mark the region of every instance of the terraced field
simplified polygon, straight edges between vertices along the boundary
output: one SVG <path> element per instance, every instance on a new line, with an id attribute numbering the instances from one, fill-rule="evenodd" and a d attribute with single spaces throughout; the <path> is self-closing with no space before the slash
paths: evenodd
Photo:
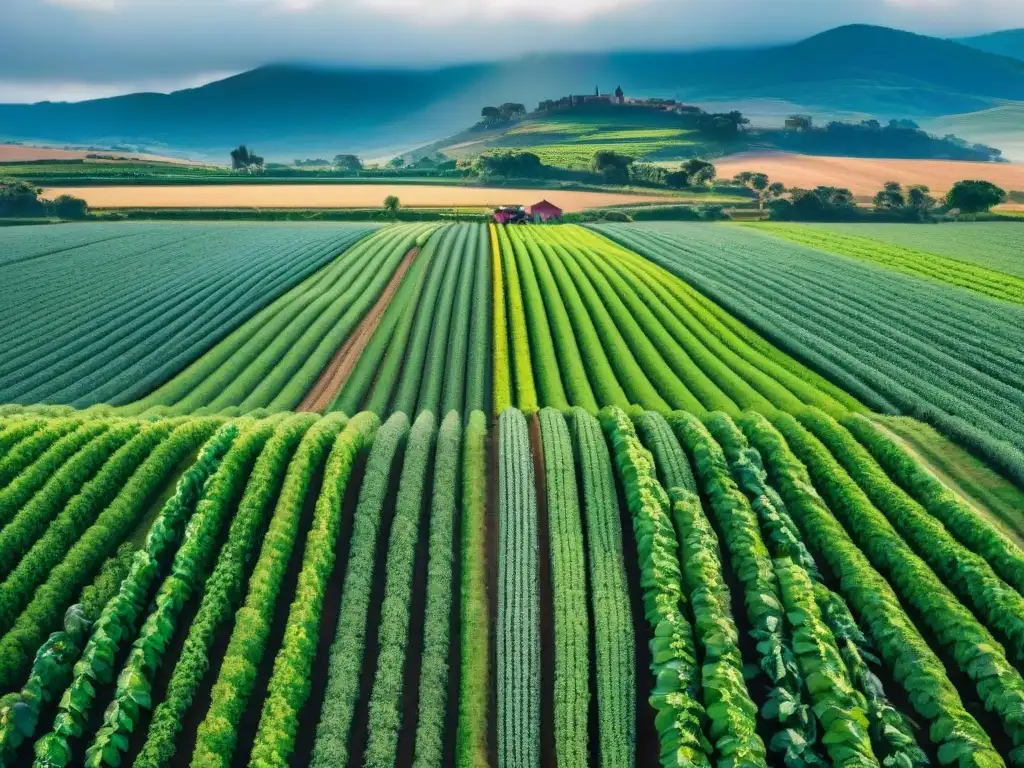
<path id="1" fill-rule="evenodd" d="M 238 271 L 284 269 L 288 244 L 337 250 L 257 306 L 224 304 L 226 330 L 162 379 L 88 407 L 71 398 L 0 405 L 0 766 L 391 767 L 871 766 L 1024 766 L 1024 566 L 1012 412 L 1022 381 L 996 365 L 1012 357 L 1018 305 L 908 270 L 902 249 L 889 262 L 733 226 L 500 227 L 422 224 L 361 231 L 351 227 L 279 228 L 63 227 L 12 237 L 3 270 L 50 264 L 34 274 L 40 296 L 79 290 L 81 308 L 139 344 L 163 328 L 137 325 L 133 295 L 109 277 L 133 264 L 155 295 L 178 278 L 204 289 L 200 267 L 175 260 L 207 239 L 216 262 L 227 243 L 260 243 L 278 250 Z M 73 322 L 54 323 L 53 335 L 25 365 L 42 380 L 54 362 L 49 346 L 84 337 Z M 133 380 L 138 360 L 117 352 L 100 371 Z M 871 410 L 927 415 L 942 435 L 909 418 L 887 418 Z M 110 307 L 89 276 L 106 273 Z M 786 237 L 814 239 L 820 229 L 786 231 Z M 974 324 L 974 355 L 968 354 L 966 323 Z M 889 318 L 887 343 L 871 342 Z M 223 266 L 226 296 L 235 272 Z"/>

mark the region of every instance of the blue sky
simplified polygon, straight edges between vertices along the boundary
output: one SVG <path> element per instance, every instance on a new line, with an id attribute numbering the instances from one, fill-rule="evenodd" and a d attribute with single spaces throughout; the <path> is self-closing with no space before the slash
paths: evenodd
<path id="1" fill-rule="evenodd" d="M 842 23 L 876 23 L 947 37 L 1024 26 L 1024 0 L 657 0 L 0 0 L 0 101 L 73 100 L 138 90 L 165 91 L 194 85 L 268 62 L 290 60 L 334 62 L 372 66 L 432 66 L 454 62 L 513 57 L 531 52 L 627 49 L 689 49 L 792 41 Z"/>

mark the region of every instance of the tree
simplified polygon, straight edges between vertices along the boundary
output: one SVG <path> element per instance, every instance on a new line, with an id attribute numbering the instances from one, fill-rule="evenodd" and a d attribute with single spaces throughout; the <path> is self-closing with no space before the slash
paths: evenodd
<path id="1" fill-rule="evenodd" d="M 679 170 L 667 174 L 665 180 L 668 187 L 675 189 L 683 189 L 689 186 L 690 181 L 689 176 L 685 171 Z"/>
<path id="2" fill-rule="evenodd" d="M 709 162 L 695 158 L 683 162 L 681 169 L 689 176 L 691 185 L 701 185 L 713 181 L 717 175 L 717 171 L 714 165 Z"/>
<path id="3" fill-rule="evenodd" d="M 787 130 L 800 131 L 810 131 L 813 127 L 813 121 L 812 117 L 808 115 L 795 114 L 788 117 L 785 121 L 785 127 Z"/>
<path id="4" fill-rule="evenodd" d="M 503 104 L 498 108 L 501 118 L 505 120 L 509 120 L 523 117 L 528 113 L 524 105 L 520 103 L 507 102 Z"/>
<path id="5" fill-rule="evenodd" d="M 500 118 L 501 114 L 500 110 L 496 107 L 490 106 L 485 106 L 481 111 L 481 117 L 490 122 L 496 121 Z"/>
<path id="6" fill-rule="evenodd" d="M 396 217 L 401 207 L 400 199 L 394 195 L 390 195 L 385 198 L 383 205 L 384 211 L 391 217 Z"/>
<path id="7" fill-rule="evenodd" d="M 396 169 L 401 168 L 405 166 L 405 158 L 401 156 L 398 156 L 389 161 L 389 166 Z"/>
<path id="8" fill-rule="evenodd" d="M 924 185 L 912 185 L 907 192 L 907 204 L 916 214 L 919 219 L 923 221 L 930 219 L 937 202 L 935 198 L 929 194 L 930 192 L 929 187 Z"/>
<path id="9" fill-rule="evenodd" d="M 759 207 L 762 211 L 767 203 L 782 196 L 786 191 L 785 185 L 781 182 L 771 182 L 767 174 L 747 171 L 738 174 L 734 177 L 734 181 L 743 185 L 755 192 L 759 203 Z"/>
<path id="10" fill-rule="evenodd" d="M 606 183 L 625 184 L 629 182 L 629 169 L 635 159 L 631 156 L 622 154 L 609 150 L 601 150 L 595 153 L 592 163 L 592 169 L 603 176 Z"/>
<path id="11" fill-rule="evenodd" d="M 528 152 L 497 151 L 483 154 L 474 161 L 472 168 L 478 175 L 510 178 L 515 177 L 538 178 L 544 175 L 545 168 L 540 159 L 536 154 Z"/>
<path id="12" fill-rule="evenodd" d="M 895 181 L 887 181 L 879 192 L 874 197 L 873 202 L 876 210 L 883 211 L 891 211 L 901 209 L 906 206 L 906 202 L 901 184 Z"/>
<path id="13" fill-rule="evenodd" d="M 0 217 L 33 217 L 45 215 L 44 203 L 37 198 L 42 191 L 21 180 L 8 179 L 10 180 L 0 180 Z"/>
<path id="14" fill-rule="evenodd" d="M 62 219 L 85 219 L 88 215 L 88 207 L 87 202 L 83 199 L 66 194 L 62 194 L 55 199 L 52 203 L 52 209 L 56 216 Z"/>
<path id="15" fill-rule="evenodd" d="M 333 163 L 340 171 L 357 172 L 361 170 L 363 166 L 361 161 L 356 155 L 350 154 L 339 154 L 334 157 Z"/>
<path id="16" fill-rule="evenodd" d="M 232 169 L 236 171 L 244 170 L 250 173 L 262 171 L 264 166 L 264 158 L 254 153 L 248 149 L 245 144 L 240 145 L 230 153 L 232 160 Z"/>
<path id="17" fill-rule="evenodd" d="M 775 220 L 816 221 L 848 220 L 857 218 L 857 211 L 853 194 L 849 189 L 834 187 L 820 186 L 814 189 L 793 188 L 788 192 L 789 197 L 776 199 L 769 203 L 770 217 Z"/>
<path id="18" fill-rule="evenodd" d="M 993 207 L 1006 201 L 1007 196 L 1005 191 L 990 182 L 982 180 L 965 180 L 956 183 L 946 197 L 946 203 L 949 208 L 956 209 L 965 214 L 975 214 L 988 211 Z"/>

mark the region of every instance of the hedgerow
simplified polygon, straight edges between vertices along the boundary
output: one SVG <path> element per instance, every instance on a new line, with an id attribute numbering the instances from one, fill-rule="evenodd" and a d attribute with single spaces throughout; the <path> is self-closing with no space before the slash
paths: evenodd
<path id="1" fill-rule="evenodd" d="M 587 559 L 594 630 L 594 657 L 598 718 L 598 752 L 602 768 L 629 768 L 634 765 L 636 734 L 635 641 L 624 560 L 619 507 L 611 461 L 601 426 L 595 417 L 580 408 L 573 408 L 570 420 L 577 469 L 581 482 L 584 522 L 586 527 Z"/>
<path id="2" fill-rule="evenodd" d="M 231 766 L 237 744 L 239 722 L 249 702 L 257 672 L 263 660 L 274 616 L 274 609 L 298 535 L 299 522 L 313 475 L 321 466 L 341 430 L 346 426 L 347 416 L 332 414 L 312 425 L 302 438 L 290 463 L 268 528 L 262 539 L 259 556 L 248 582 L 245 602 L 235 615 L 235 623 L 218 677 L 212 689 L 210 707 L 198 729 L 191 765 L 207 768 Z"/>
<path id="3" fill-rule="evenodd" d="M 336 635 L 330 651 L 327 686 L 321 711 L 310 765 L 319 768 L 333 768 L 348 761 L 353 713 L 359 697 L 360 678 L 363 662 L 378 540 L 383 522 L 384 508 L 391 484 L 392 471 L 408 437 L 410 420 L 402 413 L 396 413 L 378 429 L 372 443 L 353 521 L 349 557 L 345 575 Z"/>
<path id="4" fill-rule="evenodd" d="M 587 600 L 586 575 L 583 535 L 571 439 L 565 419 L 559 411 L 546 407 L 539 414 L 545 471 L 554 626 L 554 736 L 557 765 L 567 767 L 588 765 L 589 651 L 589 623 L 587 611 L 583 609 Z"/>
<path id="5" fill-rule="evenodd" d="M 816 492 L 806 469 L 790 448 L 782 434 L 762 415 L 745 411 L 736 422 L 764 459 L 770 475 L 811 548 L 828 566 L 861 622 L 878 644 L 881 655 L 896 680 L 907 692 L 911 704 L 920 717 L 929 723 L 929 735 L 943 763 L 964 767 L 1002 766 L 1002 760 L 983 729 L 964 707 L 940 660 L 921 636 L 887 581 L 875 570 Z M 981 658 L 991 654 L 981 651 Z M 981 649 L 974 645 L 973 654 Z"/>
<path id="6" fill-rule="evenodd" d="M 342 506 L 354 463 L 367 449 L 376 431 L 378 421 L 373 415 L 364 413 L 353 417 L 333 445 L 324 470 L 324 480 L 307 537 L 294 600 L 290 607 L 282 646 L 276 657 L 256 734 L 250 762 L 256 766 L 287 766 L 298 728 L 298 717 L 309 694 L 311 669 L 317 648 L 318 632 L 327 583 L 336 562 L 336 546 L 341 524 Z"/>
<path id="7" fill-rule="evenodd" d="M 247 562 L 251 561 L 256 543 L 269 515 L 270 507 L 281 488 L 289 461 L 303 435 L 316 420 L 312 415 L 297 415 L 280 424 L 266 443 L 250 474 L 229 531 L 212 572 L 205 584 L 201 601 L 168 684 L 166 695 L 155 711 L 148 728 L 146 741 L 134 762 L 135 768 L 159 768 L 168 764 L 176 750 L 175 740 L 182 726 L 182 720 L 210 665 L 209 653 L 216 634 L 230 618 L 240 599 Z"/>
<path id="8" fill-rule="evenodd" d="M 498 597 L 496 633 L 497 695 L 497 740 L 499 765 L 538 765 L 540 760 L 540 700 L 541 696 L 538 531 L 536 483 L 527 422 L 521 410 L 509 409 L 500 415 L 498 441 L 499 494 Z"/>
<path id="9" fill-rule="evenodd" d="M 488 764 L 488 716 L 490 705 L 490 613 L 487 589 L 486 541 L 487 535 L 487 416 L 482 411 L 473 411 L 466 427 L 462 463 L 462 494 L 460 548 L 461 556 L 460 611 L 460 657 L 458 719 L 456 735 L 455 759 L 458 768 L 485 768 Z"/>
<path id="10" fill-rule="evenodd" d="M 657 682 L 648 700 L 656 712 L 655 725 L 659 735 L 662 766 L 709 766 L 713 748 L 704 735 L 701 724 L 706 714 L 699 702 L 700 676 L 692 628 L 683 613 L 684 599 L 677 538 L 670 517 L 670 500 L 657 479 L 652 455 L 642 446 L 629 419 L 620 408 L 604 408 L 600 414 L 602 427 L 610 444 L 631 517 L 638 554 L 645 615 L 653 636 L 650 641 L 651 669 Z"/>
<path id="11" fill-rule="evenodd" d="M 429 528 L 426 600 L 418 696 L 419 701 L 415 740 L 415 768 L 439 768 L 443 765 L 445 724 L 447 712 L 451 615 L 453 604 L 453 546 L 455 538 L 455 523 L 460 496 L 460 484 L 462 429 L 459 411 L 450 411 L 438 432 L 435 457 Z"/>
<path id="12" fill-rule="evenodd" d="M 156 582 L 179 541 L 186 523 L 202 497 L 204 484 L 215 472 L 238 434 L 237 426 L 227 423 L 205 445 L 196 461 L 178 482 L 175 493 L 164 505 L 150 529 L 144 547 L 135 553 L 131 567 L 117 594 L 108 601 L 92 629 L 80 660 L 74 667 L 72 679 L 59 704 L 52 730 L 35 744 L 35 768 L 64 768 L 71 760 L 70 738 L 87 736 L 91 710 L 97 695 L 96 685 L 113 683 L 115 676 L 114 660 L 123 642 L 131 636 Z M 92 765 L 102 764 L 102 752 L 98 763 L 94 758 Z M 141 694 L 140 704 L 148 694 Z"/>
<path id="13" fill-rule="evenodd" d="M 49 573 L 44 583 L 31 594 L 31 601 L 16 619 L 12 627 L 0 640 L 0 688 L 10 688 L 24 675 L 33 654 L 48 634 L 56 629 L 66 608 L 123 540 L 125 533 L 135 527 L 145 512 L 147 504 L 177 466 L 197 449 L 217 429 L 217 421 L 208 419 L 193 419 L 179 426 L 153 452 L 132 476 L 111 503 L 81 535 L 68 538 L 44 537 L 47 547 L 32 552 L 18 568 L 28 568 L 27 563 L 53 556 L 49 548 L 50 543 L 66 556 Z"/>

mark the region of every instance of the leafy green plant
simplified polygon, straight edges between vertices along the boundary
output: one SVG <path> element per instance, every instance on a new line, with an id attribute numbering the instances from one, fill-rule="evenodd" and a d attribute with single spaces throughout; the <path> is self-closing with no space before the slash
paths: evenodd
<path id="1" fill-rule="evenodd" d="M 333 414 L 320 420 L 305 433 L 287 469 L 282 487 L 270 522 L 261 544 L 258 558 L 248 582 L 245 602 L 235 615 L 235 623 L 218 677 L 212 689 L 210 708 L 198 729 L 192 764 L 206 768 L 230 766 L 237 746 L 238 727 L 251 695 L 259 667 L 265 655 L 276 603 L 298 535 L 299 523 L 313 474 L 322 466 L 325 457 L 348 420 L 346 416 Z"/>
<path id="2" fill-rule="evenodd" d="M 448 663 L 453 595 L 453 546 L 455 539 L 455 523 L 460 496 L 462 427 L 459 411 L 450 411 L 438 432 L 434 465 L 433 490 L 430 507 L 425 619 L 423 632 L 424 640 L 418 692 L 419 708 L 415 740 L 415 768 L 441 768 L 444 758 L 444 739 L 448 692 Z"/>
<path id="3" fill-rule="evenodd" d="M 929 723 L 929 736 L 938 749 L 941 763 L 965 766 L 999 766 L 1002 761 L 984 730 L 965 708 L 942 663 L 918 632 L 890 585 L 871 565 L 817 493 L 806 468 L 792 451 L 785 438 L 763 415 L 745 411 L 736 421 L 765 461 L 770 475 L 814 554 L 821 558 L 840 582 L 842 591 L 860 620 L 878 644 L 879 652 L 896 680 L 907 692 L 911 704 L 920 717 Z M 974 645 L 971 652 L 985 654 L 985 650 Z"/>
<path id="4" fill-rule="evenodd" d="M 376 673 L 369 703 L 368 739 L 364 760 L 368 768 L 384 768 L 395 764 L 399 734 L 402 728 L 401 705 L 411 609 L 412 583 L 429 469 L 433 457 L 436 438 L 436 420 L 432 412 L 423 410 L 411 429 L 405 454 L 387 551 L 384 598 L 381 607 Z"/>
<path id="5" fill-rule="evenodd" d="M 587 559 L 594 630 L 594 660 L 597 691 L 598 727 L 598 751 L 602 768 L 631 768 L 635 762 L 636 723 L 635 637 L 630 608 L 624 559 L 619 507 L 611 459 L 600 424 L 595 417 L 581 408 L 573 408 L 569 420 L 577 472 L 581 479 L 583 518 L 586 529 Z"/>
<path id="6" fill-rule="evenodd" d="M 486 515 L 487 493 L 487 417 L 482 411 L 473 411 L 470 416 L 464 435 L 462 459 L 462 497 L 460 543 L 461 559 L 460 610 L 460 659 L 458 716 L 455 755 L 457 768 L 485 768 L 488 764 L 488 716 L 490 705 L 490 616 L 487 590 L 486 555 L 487 521 Z"/>
<path id="7" fill-rule="evenodd" d="M 692 629 L 683 612 L 684 598 L 677 537 L 670 518 L 670 499 L 657 479 L 653 457 L 642 445 L 628 416 L 619 408 L 604 408 L 600 414 L 602 427 L 609 442 L 630 513 L 638 554 L 645 615 L 653 636 L 650 641 L 651 669 L 657 682 L 648 700 L 656 711 L 655 726 L 659 734 L 662 766 L 709 766 L 713 748 L 703 733 L 702 724 L 705 713 L 699 701 L 700 677 Z"/>
<path id="8" fill-rule="evenodd" d="M 37 459 L 53 442 L 77 427 L 81 422 L 77 419 L 64 419 L 48 420 L 36 418 L 22 418 L 19 422 L 8 427 L 0 436 L 0 488 L 6 486 L 25 468 Z"/>
<path id="9" fill-rule="evenodd" d="M 122 582 L 118 593 L 107 602 L 93 627 L 80 659 L 75 665 L 71 682 L 60 700 L 52 731 L 35 744 L 35 768 L 64 768 L 71 760 L 70 738 L 85 736 L 96 695 L 96 685 L 113 683 L 115 675 L 114 660 L 122 642 L 132 634 L 152 588 L 180 540 L 183 528 L 199 502 L 205 481 L 215 472 L 237 435 L 238 429 L 231 423 L 220 428 L 204 447 L 196 461 L 179 480 L 174 494 L 164 505 L 150 529 L 144 547 L 136 552 L 128 574 Z"/>
<path id="10" fill-rule="evenodd" d="M 492 406 L 492 380 L 498 375 L 492 357 L 492 334 L 491 324 L 496 308 L 497 297 L 492 295 L 492 261 L 488 228 L 482 225 L 478 229 L 478 237 L 475 256 L 475 282 L 472 290 L 473 304 L 468 355 L 466 367 L 465 418 L 467 423 L 474 411 L 489 412 Z M 500 332 L 495 328 L 493 336 Z M 501 332 L 506 332 L 502 326 Z"/>
<path id="11" fill-rule="evenodd" d="M 146 511 L 146 505 L 179 464 L 198 449 L 217 427 L 218 421 L 211 419 L 191 419 L 177 426 L 167 439 L 161 443 L 131 477 L 111 503 L 83 533 L 66 537 L 62 528 L 52 528 L 20 564 L 16 574 L 27 573 L 30 568 L 63 557 L 31 595 L 31 600 L 0 641 L 0 687 L 8 688 L 19 683 L 26 671 L 36 650 L 49 633 L 57 629 L 68 606 L 122 541 L 125 534 L 136 526 Z"/>
<path id="12" fill-rule="evenodd" d="M 376 431 L 370 451 L 355 513 L 336 635 L 330 651 L 327 686 L 310 765 L 319 768 L 332 768 L 348 760 L 350 733 L 359 691 L 366 637 L 378 539 L 383 520 L 384 508 L 391 484 L 392 470 L 409 436 L 409 419 L 402 413 L 396 413 Z"/>
<path id="13" fill-rule="evenodd" d="M 588 765 L 589 651 L 589 623 L 587 611 L 580 609 L 587 602 L 586 569 L 583 545 L 583 531 L 571 440 L 568 425 L 560 412 L 552 408 L 543 408 L 539 415 L 544 460 L 549 529 L 549 542 L 554 622 L 554 734 L 557 765 L 567 767 Z"/>
<path id="14" fill-rule="evenodd" d="M 536 484 L 527 419 L 521 411 L 510 408 L 500 415 L 498 440 L 499 528 L 498 599 L 496 633 L 498 757 L 500 765 L 538 765 L 540 758 L 540 627 L 538 533 Z"/>
<path id="15" fill-rule="evenodd" d="M 509 336 L 510 373 L 512 377 L 509 382 L 511 389 L 508 405 L 516 405 L 527 414 L 538 411 L 538 393 L 532 365 L 530 342 L 523 290 L 512 244 L 504 226 L 496 226 L 497 240 L 500 246 L 495 252 L 501 256 L 502 270 L 498 270 L 496 260 L 495 275 L 501 275 Z M 505 412 L 500 406 L 502 400 L 496 390 L 495 399 L 497 413 Z M 494 294 L 498 294 L 496 281 Z M 496 342 L 496 352 L 500 348 Z"/>

